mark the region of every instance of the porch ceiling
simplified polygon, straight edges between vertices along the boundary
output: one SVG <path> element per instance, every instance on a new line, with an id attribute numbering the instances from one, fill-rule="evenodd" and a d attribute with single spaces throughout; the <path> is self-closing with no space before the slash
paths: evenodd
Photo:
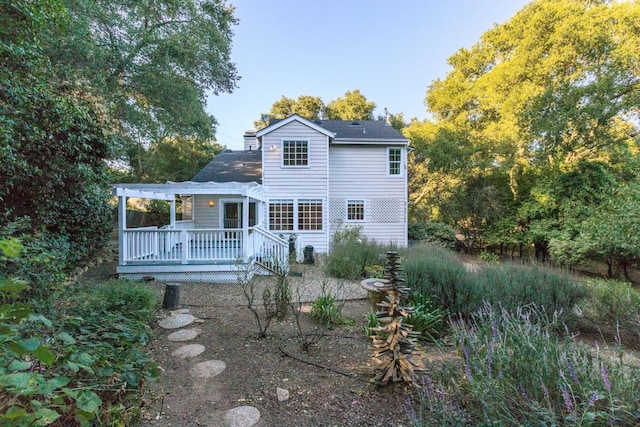
<path id="1" fill-rule="evenodd" d="M 198 195 L 202 194 L 213 195 L 227 195 L 246 196 L 259 201 L 265 201 L 263 188 L 260 184 L 253 182 L 249 183 L 229 182 L 188 182 L 169 182 L 165 184 L 147 184 L 131 183 L 115 184 L 112 186 L 114 190 L 114 195 L 118 196 L 146 198 L 158 200 L 173 200 L 176 195 Z"/>

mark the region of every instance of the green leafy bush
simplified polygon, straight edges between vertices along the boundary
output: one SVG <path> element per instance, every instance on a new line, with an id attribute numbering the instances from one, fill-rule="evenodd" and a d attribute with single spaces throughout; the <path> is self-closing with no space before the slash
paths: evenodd
<path id="1" fill-rule="evenodd" d="M 480 252 L 479 257 L 480 260 L 488 263 L 495 264 L 499 262 L 500 258 L 496 253 L 492 252 L 488 252 L 484 250 Z"/>
<path id="2" fill-rule="evenodd" d="M 23 426 L 58 424 L 63 425 L 87 425 L 93 422 L 112 425 L 132 425 L 139 419 L 144 381 L 159 375 L 155 364 L 144 347 L 149 340 L 149 325 L 156 301 L 151 291 L 139 285 L 116 281 L 99 288 L 78 286 L 68 291 L 73 293 L 72 297 L 60 291 L 51 295 L 51 304 L 43 304 L 44 315 L 35 311 L 32 304 L 17 299 L 27 282 L 0 274 L 0 346 L 0 397 L 0 425 Z M 16 260 L 23 246 L 16 240 L 0 240 L 0 261 L 7 264 Z"/>
<path id="3" fill-rule="evenodd" d="M 333 277 L 352 280 L 360 279 L 364 276 L 367 269 L 380 264 L 380 258 L 388 248 L 370 240 L 364 236 L 360 227 L 353 227 L 337 231 L 333 234 L 331 245 L 331 251 L 325 258 L 324 268 L 327 275 Z"/>
<path id="4" fill-rule="evenodd" d="M 627 282 L 599 279 L 589 279 L 582 283 L 586 292 L 586 297 L 580 305 L 581 308 L 586 315 L 596 320 L 605 321 L 610 321 L 634 324 L 640 324 L 640 290 L 633 287 Z"/>
<path id="5" fill-rule="evenodd" d="M 409 239 L 423 242 L 436 244 L 451 249 L 455 249 L 456 237 L 454 229 L 449 225 L 444 223 L 427 221 L 425 222 L 411 221 L 408 225 L 408 235 Z"/>
<path id="6" fill-rule="evenodd" d="M 449 367 L 426 379 L 420 401 L 415 412 L 415 425 L 636 425 L 640 408 L 640 402 L 637 398 L 640 387 L 640 369 L 623 361 L 605 357 L 603 352 L 595 352 L 579 343 L 570 335 L 561 337 L 556 333 L 560 326 L 558 317 L 549 317 L 542 311 L 532 306 L 510 313 L 487 305 L 468 320 L 458 320 L 452 324 L 452 332 L 462 359 L 460 368 Z"/>

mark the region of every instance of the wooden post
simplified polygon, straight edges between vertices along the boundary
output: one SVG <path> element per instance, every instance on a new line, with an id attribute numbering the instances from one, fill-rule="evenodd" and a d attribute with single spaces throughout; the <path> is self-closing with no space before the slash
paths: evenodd
<path id="1" fill-rule="evenodd" d="M 188 231 L 189 230 L 181 230 L 181 234 L 182 254 L 182 264 L 187 264 L 189 250 Z"/>
<path id="2" fill-rule="evenodd" d="M 127 213 L 126 208 L 126 196 L 122 195 L 118 197 L 118 261 L 119 265 L 125 265 L 125 256 L 126 246 L 124 230 L 126 230 L 126 217 Z"/>

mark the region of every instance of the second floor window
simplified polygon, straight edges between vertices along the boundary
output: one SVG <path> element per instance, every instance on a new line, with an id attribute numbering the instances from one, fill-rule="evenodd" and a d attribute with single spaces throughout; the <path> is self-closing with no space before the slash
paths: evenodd
<path id="1" fill-rule="evenodd" d="M 400 148 L 388 148 L 388 174 L 393 176 L 397 176 L 402 175 L 402 153 Z"/>
<path id="2" fill-rule="evenodd" d="M 309 155 L 308 150 L 308 141 L 304 140 L 284 140 L 282 143 L 282 166 L 308 166 Z"/>

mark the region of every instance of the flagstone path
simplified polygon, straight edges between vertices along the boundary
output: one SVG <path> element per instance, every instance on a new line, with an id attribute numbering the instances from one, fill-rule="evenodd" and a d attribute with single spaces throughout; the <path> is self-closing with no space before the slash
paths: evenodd
<path id="1" fill-rule="evenodd" d="M 223 413 L 212 413 L 211 426 L 222 427 L 253 427 L 259 423 L 261 415 L 259 410 L 252 406 L 243 405 L 233 408 Z M 168 317 L 159 322 L 159 326 L 165 329 L 179 329 L 166 337 L 171 342 L 180 343 L 189 341 L 198 337 L 201 331 L 195 328 L 191 329 L 180 329 L 190 325 L 196 321 L 195 317 L 189 313 L 187 308 L 173 311 Z M 195 383 L 213 378 L 222 373 L 226 368 L 225 362 L 218 360 L 208 360 L 194 364 L 189 371 Z M 171 353 L 173 357 L 183 359 L 191 359 L 205 352 L 205 346 L 198 344 L 184 344 L 177 348 Z M 191 393 L 206 393 L 206 387 L 194 387 Z"/>

